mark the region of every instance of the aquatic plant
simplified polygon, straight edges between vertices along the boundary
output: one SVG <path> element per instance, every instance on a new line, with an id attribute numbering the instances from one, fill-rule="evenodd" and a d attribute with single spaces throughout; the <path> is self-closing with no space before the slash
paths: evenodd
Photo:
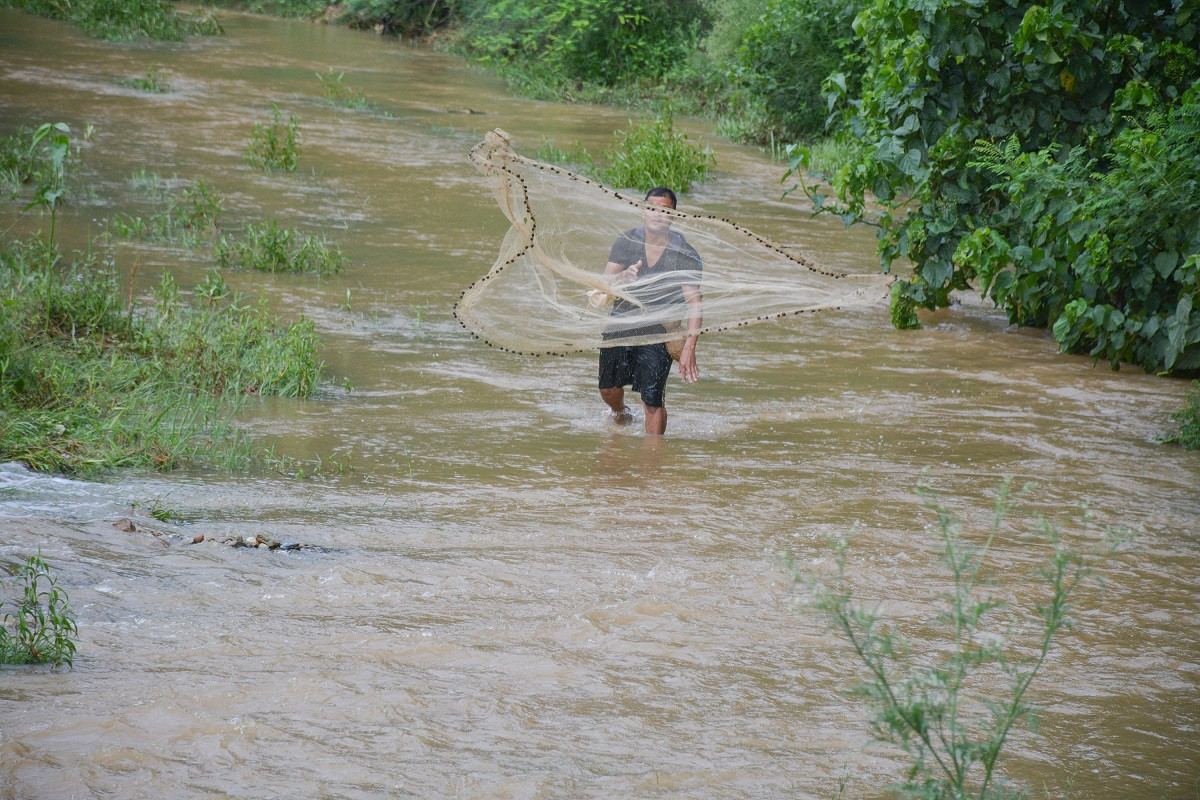
<path id="1" fill-rule="evenodd" d="M 65 590 L 59 588 L 48 564 L 39 554 L 30 557 L 15 570 L 15 575 L 23 581 L 22 599 L 16 605 L 16 612 L 4 612 L 0 618 L 0 664 L 48 663 L 57 666 L 62 664 L 71 665 L 76 648 L 75 638 L 79 631 Z M 4 601 L 0 599 L 0 609 L 4 608 Z"/>
<path id="2" fill-rule="evenodd" d="M 260 224 L 249 223 L 245 225 L 241 240 L 233 240 L 222 235 L 216 245 L 216 260 L 220 267 L 250 269 L 269 272 L 303 272 L 321 275 L 335 274 L 341 270 L 346 260 L 339 247 L 330 244 L 324 237 L 306 236 L 296 229 L 281 227 L 272 219 Z"/>
<path id="3" fill-rule="evenodd" d="M 181 196 L 161 193 L 161 184 L 156 182 L 146 183 L 158 197 L 158 202 L 165 203 L 165 207 L 146 218 L 121 214 L 115 215 L 109 224 L 111 233 L 118 237 L 177 243 L 193 248 L 216 235 L 218 221 L 223 203 L 223 198 L 211 190 L 202 179 L 197 178 L 192 184 L 184 189 Z"/>
<path id="4" fill-rule="evenodd" d="M 335 72 L 331 66 L 326 73 L 315 72 L 315 74 L 320 83 L 325 100 L 331 103 L 345 108 L 374 109 L 379 106 L 366 98 L 361 89 L 352 89 L 344 84 L 344 72 Z"/>
<path id="5" fill-rule="evenodd" d="M 38 470 L 87 475 L 118 468 L 169 469 L 192 464 L 241 470 L 270 459 L 232 427 L 232 416 L 246 397 L 258 395 L 307 396 L 315 389 L 324 365 L 316 358 L 320 343 L 310 319 L 283 325 L 260 297 L 255 303 L 227 290 L 205 298 L 184 295 L 170 274 L 165 272 L 155 292 L 155 302 L 144 308 L 122 297 L 115 273 L 91 251 L 64 265 L 57 247 L 41 237 L 8 243 L 0 252 L 0 394 L 0 461 L 16 460 Z"/>
<path id="6" fill-rule="evenodd" d="M 87 35 L 113 41 L 126 41 L 139 38 L 167 40 L 180 40 L 189 35 L 214 35 L 222 32 L 220 24 L 212 14 L 203 12 L 193 15 L 179 13 L 168 0 L 74 0 L 68 3 L 57 0 L 4 0 L 4 4 L 46 17 L 68 21 L 76 25 Z"/>
<path id="7" fill-rule="evenodd" d="M 904 796 L 929 800 L 1011 798 L 1024 795 L 1001 779 L 995 767 L 1014 725 L 1024 722 L 1034 729 L 1040 709 L 1029 700 L 1029 689 L 1044 665 L 1056 636 L 1072 626 L 1073 594 L 1094 569 L 1099 553 L 1085 553 L 1066 544 L 1058 526 L 1039 517 L 1030 538 L 1050 548 L 1048 556 L 1034 574 L 1046 591 L 1046 599 L 1034 607 L 1031 641 L 1013 640 L 1021 627 L 1013 617 L 989 630 L 984 627 L 1007 609 L 983 574 L 984 563 L 1015 500 L 1032 489 L 1029 483 L 1014 492 L 1008 480 L 999 485 L 991 529 L 979 545 L 963 535 L 961 524 L 938 499 L 927 482 L 917 488 L 928 508 L 937 514 L 941 559 L 951 574 L 953 587 L 943 598 L 946 604 L 938 619 L 946 639 L 923 652 L 876 608 L 855 601 L 845 567 L 849 546 L 845 538 L 833 541 L 835 574 L 823 578 L 806 574 L 789 561 L 795 580 L 807 590 L 802 603 L 823 618 L 850 647 L 867 676 L 852 692 L 872 711 L 871 728 L 876 739 L 899 746 L 912 760 L 904 780 L 891 787 Z M 1113 547 L 1128 538 L 1128 532 L 1114 532 L 1109 541 Z"/>
<path id="8" fill-rule="evenodd" d="M 253 126 L 245 155 L 246 162 L 252 166 L 268 171 L 276 170 L 295 171 L 298 166 L 300 151 L 298 123 L 296 117 L 289 113 L 287 122 L 283 122 L 281 110 L 277 104 L 272 104 L 273 121 L 269 124 L 257 123 Z"/>
<path id="9" fill-rule="evenodd" d="M 168 93 L 172 91 L 170 84 L 166 79 L 166 75 L 161 71 L 157 65 L 151 65 L 144 76 L 131 78 L 120 81 L 118 84 L 150 93 Z"/>

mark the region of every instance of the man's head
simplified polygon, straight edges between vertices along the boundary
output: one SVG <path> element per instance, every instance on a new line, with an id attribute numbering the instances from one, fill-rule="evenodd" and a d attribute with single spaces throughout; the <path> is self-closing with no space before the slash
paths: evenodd
<path id="1" fill-rule="evenodd" d="M 665 198 L 669 200 L 669 206 L 672 210 L 677 208 L 677 199 L 676 195 L 670 188 L 663 186 L 658 186 L 649 190 L 646 195 L 645 200 L 651 202 L 653 198 Z M 656 204 L 662 204 L 661 202 Z"/>
<path id="2" fill-rule="evenodd" d="M 642 212 L 647 232 L 656 235 L 664 235 L 670 228 L 674 219 L 669 215 L 647 209 Z M 676 194 L 670 189 L 662 186 L 651 189 L 646 196 L 646 202 L 651 205 L 674 209 L 676 205 Z"/>

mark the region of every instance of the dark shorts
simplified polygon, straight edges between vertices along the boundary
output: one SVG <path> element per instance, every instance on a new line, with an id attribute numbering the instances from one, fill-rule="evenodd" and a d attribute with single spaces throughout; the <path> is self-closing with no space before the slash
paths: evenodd
<path id="1" fill-rule="evenodd" d="M 603 389 L 629 386 L 641 395 L 641 399 L 646 406 L 655 408 L 664 406 L 665 385 L 670 373 L 672 361 L 664 343 L 659 343 L 651 345 L 621 346 L 600 349 L 599 361 L 599 388 Z"/>

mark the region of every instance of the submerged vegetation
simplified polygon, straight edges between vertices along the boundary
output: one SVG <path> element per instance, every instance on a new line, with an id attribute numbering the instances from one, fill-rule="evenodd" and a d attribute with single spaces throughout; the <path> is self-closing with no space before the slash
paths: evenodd
<path id="1" fill-rule="evenodd" d="M 16 460 L 38 470 L 87 475 L 118 468 L 170 469 L 188 464 L 240 469 L 253 463 L 256 452 L 248 440 L 230 427 L 231 415 L 243 398 L 250 395 L 308 396 L 315 387 L 323 368 L 316 355 L 319 343 L 311 320 L 283 326 L 262 301 L 250 302 L 230 291 L 215 272 L 187 299 L 168 273 L 163 275 L 153 305 L 145 309 L 122 297 L 111 263 L 102 262 L 96 253 L 81 253 L 67 265 L 55 244 L 36 237 L 8 243 L 0 253 L 0 406 L 0 461 Z"/>
<path id="2" fill-rule="evenodd" d="M 165 94 L 173 91 L 165 75 L 157 65 L 151 65 L 144 76 L 135 77 L 121 81 L 119 84 L 150 93 Z"/>
<path id="3" fill-rule="evenodd" d="M 216 261 L 220 267 L 247 269 L 269 272 L 295 272 L 328 275 L 340 272 L 346 260 L 338 246 L 332 245 L 323 237 L 305 236 L 295 229 L 281 228 L 274 219 L 260 224 L 246 223 L 241 239 L 235 240 L 222 236 L 216 244 Z"/>
<path id="4" fill-rule="evenodd" d="M 267 171 L 279 170 L 286 171 L 295 171 L 298 167 L 300 151 L 300 141 L 297 118 L 289 113 L 287 123 L 283 121 L 281 110 L 278 105 L 272 104 L 272 120 L 269 124 L 255 123 L 251 131 L 249 142 L 245 154 L 245 161 L 252 166 Z"/>
<path id="5" fill-rule="evenodd" d="M 67 3 L 56 0 L 0 0 L 0 5 L 6 5 L 51 18 L 71 22 L 87 35 L 113 41 L 127 41 L 140 38 L 164 40 L 180 40 L 189 35 L 214 35 L 223 32 L 215 17 L 208 13 L 188 14 L 180 13 L 169 0 L 73 0 Z"/>
<path id="6" fill-rule="evenodd" d="M 991 548 L 1000 544 L 1005 519 L 1029 484 L 1013 494 L 1011 484 L 1001 483 L 989 532 L 977 543 L 963 533 L 961 524 L 924 484 L 918 490 L 938 519 L 940 557 L 950 574 L 952 586 L 942 597 L 946 605 L 937 618 L 944 639 L 925 653 L 897 625 L 886 620 L 877 607 L 856 602 L 846 570 L 847 541 L 834 541 L 836 573 L 824 579 L 805 574 L 790 564 L 797 582 L 806 587 L 805 605 L 826 620 L 833 632 L 849 646 L 866 677 L 853 691 L 869 708 L 873 736 L 902 749 L 911 761 L 904 780 L 891 787 L 903 797 L 934 799 L 980 800 L 1027 797 L 1020 789 L 1003 781 L 996 766 L 1014 727 L 1023 722 L 1035 730 L 1040 709 L 1030 701 L 1030 688 L 1044 666 L 1056 637 L 1072 627 L 1074 595 L 1103 554 L 1081 552 L 1066 543 L 1058 526 L 1039 517 L 1029 538 L 1049 549 L 1047 557 L 1034 574 L 1045 598 L 1029 613 L 1015 612 L 1000 598 L 1003 589 L 988 580 L 984 565 Z M 1118 530 L 1109 539 L 1113 549 L 1129 536 Z"/>
<path id="7" fill-rule="evenodd" d="M 147 176 L 142 184 L 155 200 L 165 207 L 146 218 L 123 214 L 115 215 L 110 224 L 112 235 L 120 237 L 181 244 L 188 247 L 194 247 L 213 238 L 218 232 L 217 226 L 224 200 L 199 177 L 179 194 L 162 192 L 161 181 L 155 173 L 152 179 Z"/>
<path id="8" fill-rule="evenodd" d="M 0 618 L 0 664 L 18 664 L 47 663 L 56 666 L 63 664 L 71 666 L 76 648 L 75 639 L 78 629 L 66 592 L 58 586 L 48 564 L 39 554 L 30 557 L 16 568 L 14 575 L 22 581 L 22 598 L 15 604 L 15 612 L 4 611 Z M 0 610 L 4 609 L 6 602 L 0 597 Z"/>

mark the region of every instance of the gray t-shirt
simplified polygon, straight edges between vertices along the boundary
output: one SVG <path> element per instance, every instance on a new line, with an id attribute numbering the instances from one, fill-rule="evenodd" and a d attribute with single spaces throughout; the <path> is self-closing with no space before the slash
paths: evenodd
<path id="1" fill-rule="evenodd" d="M 674 231 L 668 231 L 668 245 L 657 262 L 649 267 L 645 249 L 645 227 L 641 226 L 622 233 L 613 243 L 608 260 L 625 268 L 641 261 L 636 283 L 629 287 L 628 292 L 650 309 L 685 304 L 682 287 L 688 285 L 699 286 L 703 266 L 699 255 L 686 241 L 682 235 Z M 614 338 L 659 333 L 665 331 L 661 324 L 627 327 L 611 324 L 604 338 Z M 617 297 L 611 313 L 614 318 L 636 314 L 639 306 Z"/>

